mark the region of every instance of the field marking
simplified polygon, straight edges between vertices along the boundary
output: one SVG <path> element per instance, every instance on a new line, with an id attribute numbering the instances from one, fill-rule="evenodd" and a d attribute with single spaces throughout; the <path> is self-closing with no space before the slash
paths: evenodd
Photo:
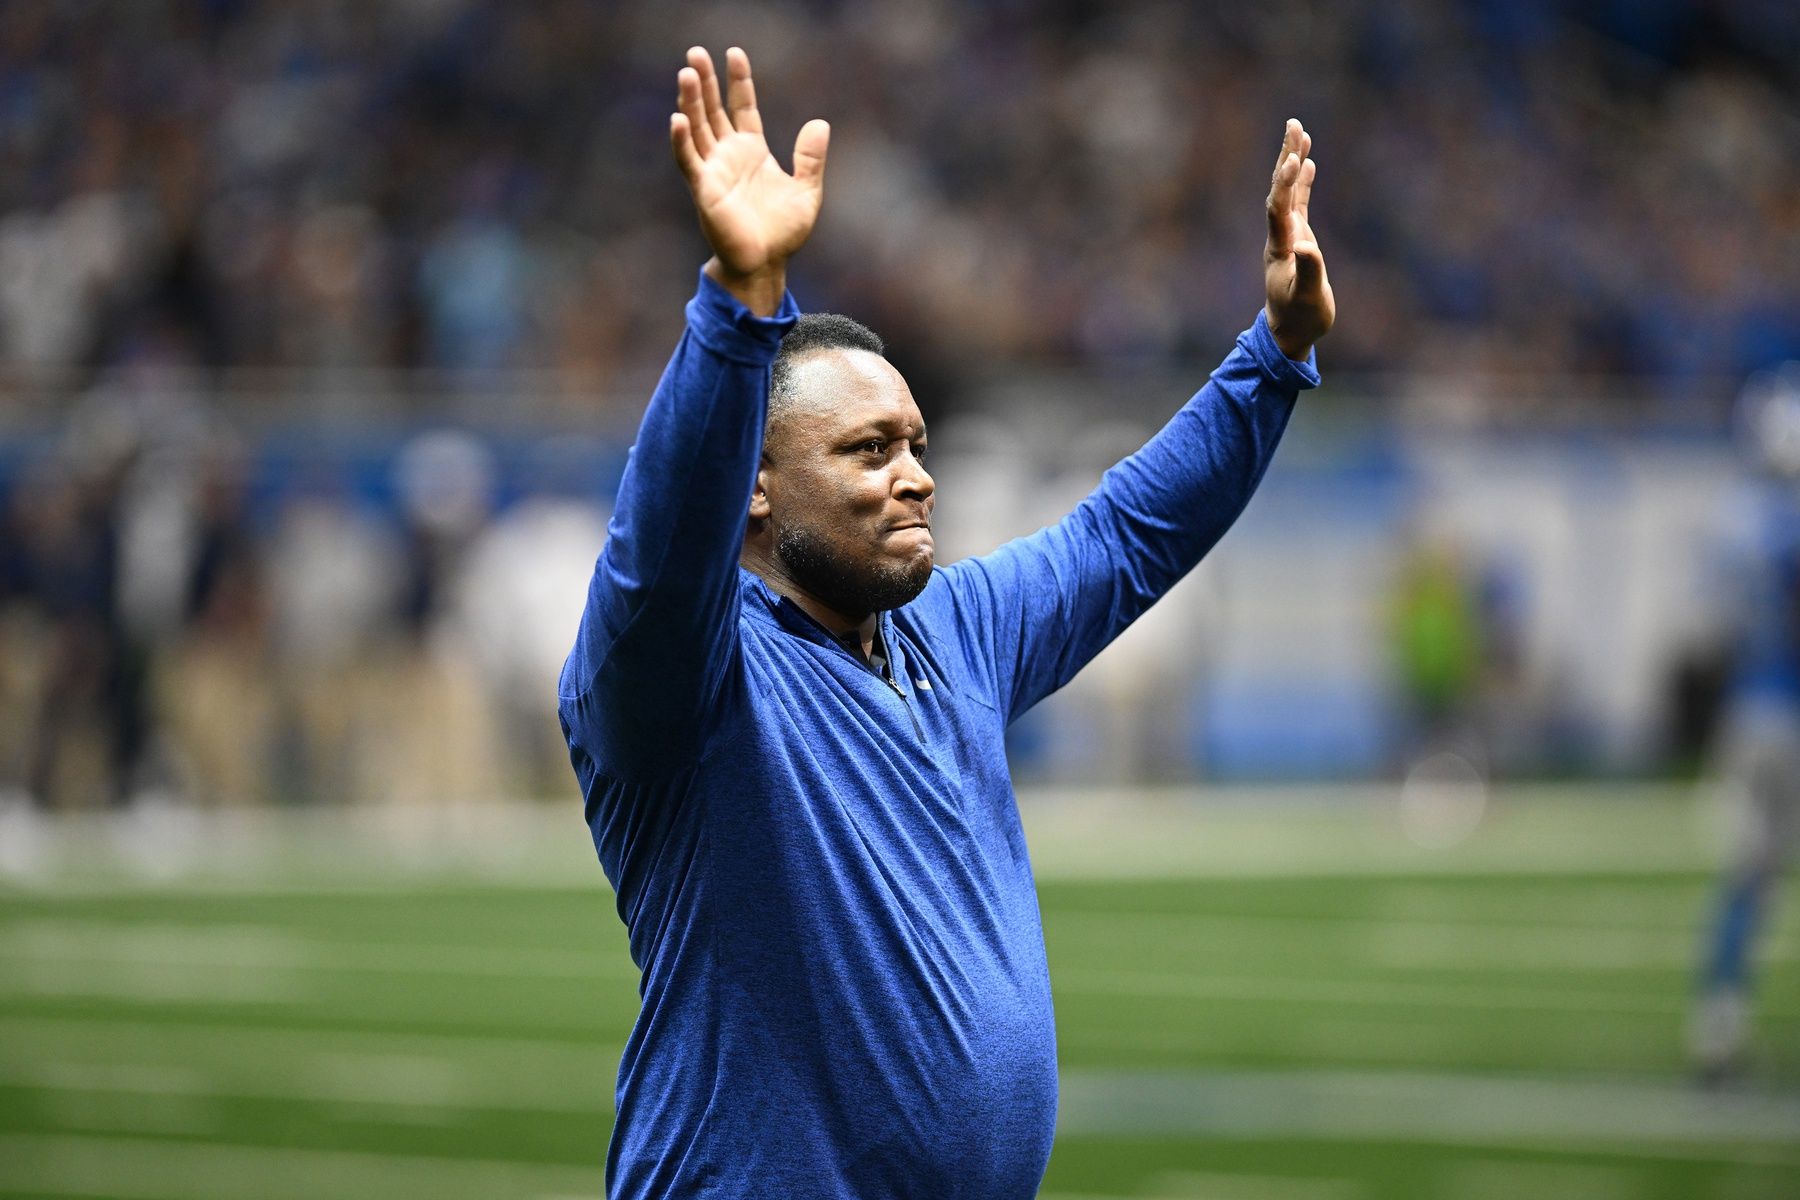
<path id="1" fill-rule="evenodd" d="M 73 959 L 23 958 L 13 969 L 0 973 L 0 995 L 106 998 L 156 1004 L 187 1005 L 286 1006 L 309 998 L 312 992 L 292 975 L 272 971 L 196 970 L 190 965 L 139 960 L 89 962 Z"/>
<path id="2" fill-rule="evenodd" d="M 1068 1071 L 1062 1074 L 1058 1134 L 1081 1137 L 1173 1135 L 1239 1139 L 1288 1138 L 1359 1141 L 1384 1140 L 1457 1144 L 1530 1144 L 1554 1148 L 1602 1148 L 1608 1154 L 1800 1165 L 1800 1096 L 1716 1095 L 1673 1084 L 1455 1075 L 1430 1072 L 1225 1072 L 1151 1073 Z"/>
<path id="3" fill-rule="evenodd" d="M 1053 986 L 1057 992 L 1128 997 L 1269 1002 L 1342 1006 L 1453 1008 L 1475 1011 L 1590 1012 L 1672 1017 L 1686 1012 L 1687 997 L 1644 995 L 1640 993 L 1388 981 L 1370 982 L 1335 979 L 1271 981 L 1267 979 L 1121 970 L 1061 968 L 1052 969 Z"/>
<path id="4" fill-rule="evenodd" d="M 215 926 L 58 917 L 17 919 L 0 924 L 0 961 L 11 960 L 19 968 L 0 975 L 0 987 L 44 994 L 115 994 L 174 1001 L 281 1002 L 300 998 L 304 991 L 281 973 L 439 974 L 637 983 L 638 970 L 625 953 L 547 948 L 362 942 L 300 934 L 279 926 Z M 1259 945 L 1325 939 L 1380 967 L 1478 969 L 1520 972 L 1559 970 L 1689 970 L 1696 953 L 1697 935 L 1613 927 L 1453 922 L 1434 919 L 1301 917 L 1292 915 L 1052 911 L 1045 918 L 1046 934 L 1053 946 L 1071 937 L 1114 943 L 1133 934 L 1217 945 L 1250 940 Z M 1759 954 L 1764 963 L 1787 963 L 1800 959 L 1800 930 L 1775 929 Z M 94 970 L 85 976 L 75 965 L 86 963 Z M 196 969 L 215 973 L 202 980 Z"/>
<path id="5" fill-rule="evenodd" d="M 1715 881 L 1707 876 L 1701 883 L 1676 885 L 1638 880 L 1618 881 L 1561 882 L 1549 888 L 1512 889 L 1502 897 L 1466 887 L 1458 880 L 1429 881 L 1397 880 L 1372 894 L 1380 917 L 1432 913 L 1450 922 L 1480 924 L 1495 920 L 1498 911 L 1508 923 L 1557 926 L 1570 925 L 1639 929 L 1643 928 L 1688 929 L 1703 924 L 1714 897 Z"/>
<path id="6" fill-rule="evenodd" d="M 1195 972 L 1059 967 L 1051 971 L 1054 995 L 1099 995 L 1145 999 L 1174 999 L 1396 1008 L 1453 1008 L 1468 1011 L 1584 1012 L 1669 1017 L 1686 1012 L 1686 996 L 1624 991 L 1385 980 L 1312 979 L 1286 980 Z M 190 964 L 60 958 L 22 960 L 25 968 L 0 975 L 0 994 L 102 997 L 149 1003 L 284 1005 L 318 996 L 300 977 L 301 968 L 242 970 L 226 965 L 197 969 Z M 328 962 L 310 964 L 303 970 L 325 972 L 342 969 Z M 1784 1012 L 1764 1011 L 1765 1019 L 1786 1020 Z"/>
<path id="7" fill-rule="evenodd" d="M 434 973 L 630 982 L 637 976 L 628 958 L 583 952 L 454 946 L 431 948 L 338 942 L 290 936 L 284 932 L 143 927 L 117 922 L 84 923 L 51 919 L 0 926 L 0 960 L 12 959 L 18 968 L 0 974 L 0 990 L 42 995 L 98 995 L 166 1003 L 282 1004 L 311 994 L 298 975 L 323 972 Z M 1464 984 L 1393 980 L 1275 980 L 1176 970 L 1154 971 L 1056 966 L 1051 975 L 1056 993 L 1388 1007 L 1444 1007 L 1480 1011 L 1601 1012 L 1667 1017 L 1686 1013 L 1686 995 L 1515 985 Z M 1418 966 L 1437 961 L 1396 939 L 1369 954 L 1378 962 Z M 1051 930 L 1100 932 L 1119 923 L 1118 917 L 1079 917 L 1063 922 L 1052 916 Z M 1781 1021 L 1791 1015 L 1765 1006 L 1764 1017 Z"/>
<path id="8" fill-rule="evenodd" d="M 1290 847 L 1284 852 L 1202 855 L 1150 845 L 1120 847 L 1085 859 L 1072 849 L 1055 848 L 1042 853 L 1032 843 L 1034 876 L 1041 882 L 1172 882 L 1215 879 L 1225 880 L 1390 879 L 1450 877 L 1461 879 L 1546 879 L 1600 875 L 1667 876 L 1705 871 L 1709 865 L 1692 854 L 1678 851 L 1606 851 L 1577 853 L 1553 850 L 1464 858 L 1438 858 L 1410 852 L 1361 853 Z"/>
<path id="9" fill-rule="evenodd" d="M 191 1039 L 196 1045 L 241 1042 L 240 1053 L 265 1040 L 287 1040 L 313 1043 L 329 1048 L 366 1043 L 382 1045 L 395 1054 L 421 1053 L 429 1055 L 453 1048 L 500 1057 L 524 1058 L 618 1051 L 616 1042 L 591 1039 L 509 1037 L 478 1034 L 284 1026 L 277 1024 L 235 1025 L 192 1020 L 168 1021 L 127 1016 L 0 1016 L 0 1052 L 60 1036 L 78 1043 L 102 1044 L 110 1034 L 137 1038 L 137 1031 L 160 1040 Z"/>
<path id="10" fill-rule="evenodd" d="M 1590 972 L 1653 970 L 1692 973 L 1702 954 L 1704 938 L 1697 931 L 1692 937 L 1592 936 L 1566 933 L 1518 935 L 1484 928 L 1456 930 L 1449 928 L 1403 930 L 1392 928 L 1370 932 L 1361 947 L 1367 959 L 1381 967 L 1468 970 L 1523 973 L 1552 970 Z M 1800 940 L 1783 931 L 1757 948 L 1756 959 L 1762 966 L 1800 962 Z"/>
<path id="11" fill-rule="evenodd" d="M 1090 939 L 1116 945 L 1123 937 L 1140 936 L 1214 946 L 1250 941 L 1259 946 L 1310 945 L 1321 940 L 1379 966 L 1470 969 L 1525 972 L 1535 970 L 1690 970 L 1700 950 L 1701 930 L 1600 925 L 1449 921 L 1438 918 L 1332 916 L 1325 914 L 1192 914 L 1050 910 L 1044 913 L 1045 934 L 1053 947 L 1066 937 Z M 1800 929 L 1774 929 L 1758 951 L 1759 961 L 1777 963 L 1800 961 Z"/>
<path id="12" fill-rule="evenodd" d="M 1432 1072 L 1327 1072 L 1317 1071 L 1130 1073 L 1065 1070 L 1058 1134 L 1078 1137 L 1181 1136 L 1231 1139 L 1286 1138 L 1520 1146 L 1623 1156 L 1800 1166 L 1800 1098 L 1790 1096 L 1714 1095 L 1669 1084 L 1454 1075 Z M 113 1090 L 171 1096 L 223 1096 L 197 1069 L 181 1071 L 48 1072 L 34 1084 L 52 1090 Z M 435 1103 L 446 1108 L 481 1104 L 486 1098 L 473 1091 L 429 1101 L 414 1097 L 361 1093 L 324 1096 L 302 1080 L 297 1086 L 253 1093 L 271 1098 L 350 1100 L 378 1104 Z M 543 1110 L 605 1116 L 588 1106 L 545 1106 Z"/>
<path id="13" fill-rule="evenodd" d="M 147 1104 L 140 1095 L 67 1090 L 36 1092 L 39 1125 L 55 1130 L 77 1130 L 89 1134 L 107 1133 L 138 1136 L 206 1138 L 220 1136 L 226 1112 L 218 1105 L 201 1096 L 161 1095 Z"/>
<path id="14" fill-rule="evenodd" d="M 1708 1095 L 1670 1085 L 1442 1075 L 1432 1073 L 1300 1072 L 1143 1073 L 1064 1072 L 1058 1137 L 1185 1137 L 1224 1140 L 1390 1141 L 1453 1146 L 1527 1148 L 1541 1152 L 1800 1168 L 1800 1098 Z M 257 1180 L 257 1196 L 268 1199 L 430 1196 L 442 1200 L 505 1195 L 594 1194 L 598 1170 L 537 1163 L 62 1134 L 0 1134 L 0 1181 L 13 1189 L 65 1195 L 105 1194 L 128 1200 L 237 1200 L 247 1180 Z M 1247 1176 L 1161 1177 L 1152 1195 L 1202 1195 L 1225 1200 L 1284 1200 L 1345 1195 L 1336 1181 Z"/>
<path id="15" fill-rule="evenodd" d="M 0 925 L 0 958 L 151 963 L 264 972 L 315 971 L 470 974 L 512 978 L 637 981 L 639 972 L 621 946 L 616 953 L 547 948 L 351 941 L 298 933 L 282 926 L 179 924 L 99 918 L 35 917 L 9 920 Z"/>
<path id="16" fill-rule="evenodd" d="M 577 1167 L 486 1159 L 444 1157 L 57 1134 L 0 1134 L 0 1185 L 13 1190 L 72 1196 L 106 1195 L 123 1200 L 242 1200 L 248 1190 L 260 1200 L 353 1200 L 359 1196 L 387 1200 L 489 1200 L 504 1196 L 559 1194 L 599 1195 L 602 1167 Z"/>
<path id="17" fill-rule="evenodd" d="M 0 1086 L 47 1092 L 126 1095 L 220 1101 L 269 1100 L 360 1107 L 462 1110 L 478 1109 L 609 1118 L 613 1112 L 609 1099 L 597 1094 L 578 1101 L 555 1089 L 551 1080 L 538 1079 L 527 1093 L 516 1081 L 497 1088 L 493 1079 L 481 1078 L 456 1060 L 417 1060 L 402 1070 L 391 1060 L 344 1060 L 311 1064 L 278 1078 L 227 1078 L 199 1069 L 173 1070 L 135 1065 L 50 1061 L 20 1067 L 0 1062 Z M 277 1064 L 264 1063 L 258 1067 L 265 1072 Z"/>
<path id="18" fill-rule="evenodd" d="M 1666 1083 L 1460 1076 L 1430 1072 L 1110 1072 L 1068 1069 L 1063 1078 L 1057 1137 L 1181 1137 L 1359 1142 L 1385 1141 L 1574 1153 L 1619 1159 L 1683 1160 L 1800 1168 L 1800 1096 L 1717 1096 Z M 297 1196 L 440 1196 L 544 1195 L 581 1189 L 575 1175 L 591 1180 L 590 1171 L 514 1162 L 98 1137 L 0 1134 L 6 1186 L 58 1195 L 113 1195 L 125 1200 L 236 1200 L 246 1179 L 282 1181 L 256 1194 L 274 1200 Z M 1221 1177 L 1157 1178 L 1152 1196 L 1202 1195 L 1224 1200 L 1297 1200 L 1355 1195 L 1339 1179 Z M 179 1079 L 145 1077 L 139 1085 L 186 1096 L 195 1090 Z"/>
<path id="19" fill-rule="evenodd" d="M 639 973 L 626 954 L 546 948 L 362 942 L 300 934 L 279 926 L 174 925 L 101 918 L 25 918 L 0 924 L 0 959 L 17 963 L 12 986 L 56 994 L 78 994 L 93 981 L 51 963 L 115 964 L 110 991 L 178 1000 L 200 984 L 178 968 L 254 974 L 254 980 L 214 984 L 212 994 L 246 1002 L 296 999 L 299 989 L 276 979 L 281 972 L 412 973 L 636 983 Z M 1112 912 L 1049 912 L 1045 931 L 1053 944 L 1071 937 L 1114 941 L 1134 934 L 1218 945 L 1251 939 L 1259 945 L 1324 938 L 1343 943 L 1353 954 L 1380 966 L 1479 968 L 1519 971 L 1563 969 L 1686 969 L 1692 964 L 1696 937 L 1610 927 L 1551 927 L 1428 920 Z M 1778 929 L 1760 954 L 1764 962 L 1795 962 L 1800 938 Z"/>
<path id="20" fill-rule="evenodd" d="M 1672 1019 L 1657 1029 L 1603 1015 L 1532 1025 L 1528 1049 L 1510 1041 L 1521 1035 L 1504 1027 L 1489 1034 L 1421 1013 L 1427 1021 L 1402 1023 L 1383 1016 L 1362 1021 L 1308 1014 L 1280 1024 L 1266 1021 L 1252 1034 L 1236 1023 L 1212 1024 L 1190 1013 L 1172 1020 L 1125 1022 L 1066 1033 L 1062 1045 L 1075 1061 L 1096 1067 L 1127 1055 L 1131 1069 L 1149 1069 L 1162 1064 L 1215 1062 L 1252 1044 L 1290 1066 L 1280 1069 L 1437 1071 L 1463 1069 L 1511 1070 L 1574 1077 L 1607 1077 L 1644 1072 L 1647 1040 L 1654 1041 L 1650 1053 L 1667 1063 L 1661 1074 L 1675 1073 L 1680 1029 Z M 1464 1063 L 1492 1064 L 1496 1056 L 1505 1066 L 1464 1067 Z"/>
<path id="21" fill-rule="evenodd" d="M 230 1026 L 57 1017 L 53 1018 L 0 1018 L 0 1083 L 68 1092 L 255 1098 L 419 1108 L 472 1107 L 551 1112 L 610 1113 L 618 1062 L 616 1046 L 447 1035 Z"/>
<path id="22" fill-rule="evenodd" d="M 1635 784 L 1564 787 L 1504 786 L 1495 789 L 1490 818 L 1463 845 L 1441 851 L 1409 843 L 1400 828 L 1395 788 L 1369 785 L 1050 789 L 1027 789 L 1020 804 L 1036 869 L 1041 879 L 1467 877 L 1656 874 L 1709 870 L 1720 854 L 1703 834 L 1692 787 Z M 7 893 L 99 897 L 183 891 L 204 895 L 371 894 L 439 887 L 609 892 L 575 807 L 496 803 L 443 809 L 350 809 L 229 811 L 146 810 L 112 818 L 7 811 L 0 841 L 14 852 L 0 858 L 0 899 Z"/>
<path id="23" fill-rule="evenodd" d="M 1635 1200 L 1646 1192 L 1642 1165 L 1635 1170 L 1584 1163 L 1523 1161 L 1469 1156 L 1446 1165 L 1443 1175 L 1442 1194 L 1449 1200 L 1516 1200 L 1520 1197 L 1578 1197 L 1582 1200 Z"/>
<path id="24" fill-rule="evenodd" d="M 1156 1175 L 1144 1186 L 1148 1189 L 1127 1194 L 1045 1191 L 1039 1192 L 1035 1200 L 1353 1200 L 1365 1194 L 1362 1185 L 1350 1180 L 1260 1174 L 1166 1171 Z"/>
<path id="25" fill-rule="evenodd" d="M 1352 1200 L 1364 1193 L 1361 1184 L 1347 1179 L 1280 1175 L 1171 1170 L 1160 1172 L 1149 1181 L 1146 1197 L 1170 1200 Z"/>
<path id="26" fill-rule="evenodd" d="M 1038 878 L 1049 880 L 1196 878 L 1331 878 L 1453 876 L 1483 877 L 1682 873 L 1708 870 L 1719 856 L 1698 827 L 1693 788 L 1634 784 L 1549 788 L 1525 786 L 1496 788 L 1489 817 L 1464 844 L 1445 849 L 1424 848 L 1408 840 L 1401 828 L 1396 788 L 1375 785 L 1041 790 L 1021 810 Z"/>

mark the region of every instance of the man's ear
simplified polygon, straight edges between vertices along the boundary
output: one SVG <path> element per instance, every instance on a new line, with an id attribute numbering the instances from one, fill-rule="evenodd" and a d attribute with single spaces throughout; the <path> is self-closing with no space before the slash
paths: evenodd
<path id="1" fill-rule="evenodd" d="M 768 467 L 766 461 L 758 469 L 749 506 L 748 515 L 751 520 L 758 521 L 767 520 L 770 514 L 770 507 L 767 493 Z"/>

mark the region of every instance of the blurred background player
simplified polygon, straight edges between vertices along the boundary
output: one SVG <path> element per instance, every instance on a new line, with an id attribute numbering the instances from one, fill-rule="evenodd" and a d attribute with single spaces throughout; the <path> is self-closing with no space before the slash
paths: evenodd
<path id="1" fill-rule="evenodd" d="M 1750 469 L 1742 494 L 1736 497 L 1727 547 L 1731 557 L 1736 611 L 1734 662 L 1720 729 L 1718 756 L 1732 824 L 1729 856 L 1704 955 L 1700 993 L 1691 1028 L 1691 1056 L 1704 1081 L 1724 1082 L 1743 1069 L 1748 1044 L 1753 947 L 1768 912 L 1776 880 L 1800 829 L 1800 362 L 1752 379 L 1741 400 L 1741 431 Z"/>

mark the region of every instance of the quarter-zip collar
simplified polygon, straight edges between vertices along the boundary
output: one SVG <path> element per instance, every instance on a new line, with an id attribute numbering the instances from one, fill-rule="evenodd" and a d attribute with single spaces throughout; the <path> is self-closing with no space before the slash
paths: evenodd
<path id="1" fill-rule="evenodd" d="M 908 695 L 905 653 L 894 631 L 891 612 L 877 613 L 878 636 L 886 657 L 885 671 L 876 671 L 861 655 L 860 650 L 849 645 L 790 598 L 774 590 L 762 577 L 747 569 L 740 568 L 744 584 L 743 591 L 760 599 L 762 608 L 785 630 L 808 641 L 831 646 L 880 678 L 904 698 Z"/>

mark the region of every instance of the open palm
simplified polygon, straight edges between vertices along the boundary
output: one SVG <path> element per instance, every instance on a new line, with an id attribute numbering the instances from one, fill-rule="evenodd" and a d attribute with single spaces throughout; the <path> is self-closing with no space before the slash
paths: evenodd
<path id="1" fill-rule="evenodd" d="M 1303 359 L 1314 342 L 1327 333 L 1335 322 L 1335 301 L 1320 248 L 1309 223 L 1310 196 L 1317 166 L 1309 156 L 1312 140 L 1297 119 L 1288 121 L 1267 201 L 1268 235 L 1265 251 L 1265 276 L 1268 322 L 1278 344 L 1290 358 Z"/>
<path id="2" fill-rule="evenodd" d="M 724 269 L 732 275 L 749 276 L 781 264 L 804 244 L 816 221 L 823 200 L 823 174 L 830 127 L 822 120 L 808 121 L 796 139 L 793 174 L 784 171 L 769 150 L 756 104 L 748 56 L 738 47 L 727 50 L 727 105 L 722 100 L 710 53 L 697 46 L 688 52 L 689 65 L 678 74 L 678 110 L 670 119 L 671 146 L 694 199 L 702 229 Z"/>

